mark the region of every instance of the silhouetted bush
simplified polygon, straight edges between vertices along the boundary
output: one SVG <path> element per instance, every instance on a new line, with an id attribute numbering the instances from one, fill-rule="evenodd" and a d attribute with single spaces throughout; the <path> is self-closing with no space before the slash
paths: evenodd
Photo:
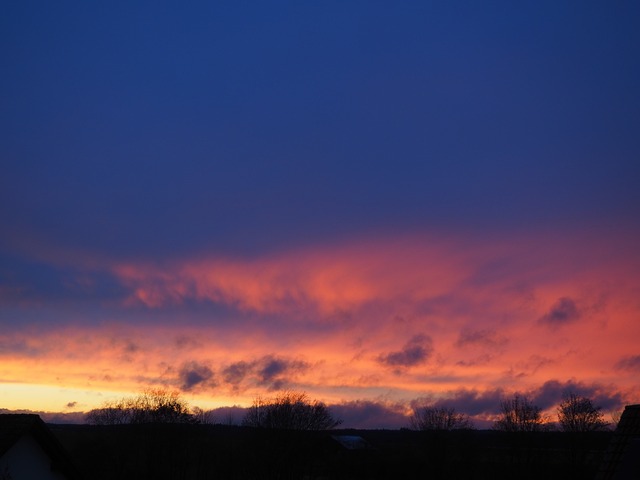
<path id="1" fill-rule="evenodd" d="M 317 401 L 311 401 L 305 393 L 286 392 L 272 399 L 266 400 L 258 397 L 247 411 L 242 423 L 245 426 L 289 430 L 325 430 L 334 428 L 342 422 L 334 418 L 325 404 Z"/>
<path id="2" fill-rule="evenodd" d="M 410 420 L 411 427 L 417 430 L 439 430 L 446 431 L 464 429 L 473 429 L 473 423 L 466 414 L 456 412 L 455 408 L 449 407 L 421 406 L 415 408 Z"/>
<path id="3" fill-rule="evenodd" d="M 135 397 L 124 398 L 116 402 L 108 402 L 101 408 L 89 411 L 86 418 L 87 423 L 94 425 L 109 425 L 155 423 L 199 423 L 198 417 L 190 412 L 188 404 L 181 399 L 178 392 L 169 392 L 163 389 L 150 389 Z"/>

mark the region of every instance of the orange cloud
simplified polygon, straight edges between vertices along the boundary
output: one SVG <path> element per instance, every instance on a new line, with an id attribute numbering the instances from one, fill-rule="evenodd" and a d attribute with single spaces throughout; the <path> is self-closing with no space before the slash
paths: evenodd
<path id="1" fill-rule="evenodd" d="M 312 250 L 253 260 L 232 262 L 226 259 L 205 257 L 174 264 L 164 268 L 151 265 L 121 264 L 113 267 L 113 271 L 121 281 L 131 289 L 130 303 L 138 302 L 152 308 L 181 303 L 190 299 L 228 304 L 243 310 L 265 313 L 276 312 L 289 312 L 299 309 L 313 308 L 323 314 L 358 308 L 367 303 L 400 299 L 412 301 L 444 294 L 449 291 L 466 276 L 465 266 L 452 247 L 440 242 L 425 240 L 426 244 L 402 242 L 376 244 L 365 247 L 354 245 L 323 251 Z"/>

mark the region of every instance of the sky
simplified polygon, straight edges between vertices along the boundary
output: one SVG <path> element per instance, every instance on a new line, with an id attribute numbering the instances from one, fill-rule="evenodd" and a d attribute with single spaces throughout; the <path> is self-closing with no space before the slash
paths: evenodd
<path id="1" fill-rule="evenodd" d="M 0 17 L 0 407 L 74 415 L 151 387 L 177 390 L 192 405 L 204 408 L 247 407 L 255 399 L 294 389 L 328 404 L 347 426 L 378 428 L 406 427 L 406 414 L 417 405 L 451 405 L 485 425 L 498 413 L 500 401 L 520 391 L 552 415 L 563 395 L 571 391 L 591 397 L 608 412 L 640 401 L 640 34 L 640 4 L 632 1 L 528 1 L 170 2 L 166 1 L 52 2 L 3 2 Z"/>

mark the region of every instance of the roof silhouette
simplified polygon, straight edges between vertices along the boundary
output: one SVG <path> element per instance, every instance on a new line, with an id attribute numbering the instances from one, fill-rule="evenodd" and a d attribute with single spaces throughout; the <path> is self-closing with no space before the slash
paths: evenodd
<path id="1" fill-rule="evenodd" d="M 598 480 L 612 480 L 636 478 L 640 478 L 640 404 L 626 406 L 614 433 L 607 450 L 598 476 Z"/>
<path id="2" fill-rule="evenodd" d="M 69 479 L 81 479 L 80 475 L 73 465 L 68 454 L 57 439 L 38 415 L 34 414 L 0 414 L 0 458 L 8 451 L 26 434 L 30 434 L 51 459 L 52 463 L 52 468 L 65 474 Z"/>

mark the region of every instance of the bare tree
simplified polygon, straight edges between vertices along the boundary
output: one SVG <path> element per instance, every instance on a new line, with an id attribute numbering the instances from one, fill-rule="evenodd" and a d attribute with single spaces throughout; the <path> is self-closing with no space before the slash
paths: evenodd
<path id="1" fill-rule="evenodd" d="M 101 408 L 93 409 L 86 414 L 86 422 L 93 425 L 115 425 L 131 423 L 130 418 L 130 410 L 126 406 L 122 400 L 117 402 L 105 402 Z"/>
<path id="2" fill-rule="evenodd" d="M 594 405 L 591 399 L 573 393 L 569 393 L 560 404 L 558 408 L 558 420 L 563 431 L 572 432 L 582 432 L 597 431 L 605 429 L 609 425 L 603 418 L 602 408 Z"/>
<path id="3" fill-rule="evenodd" d="M 618 409 L 617 409 L 610 411 L 610 415 L 613 423 L 616 429 L 620 421 L 622 414 L 622 410 Z"/>
<path id="4" fill-rule="evenodd" d="M 542 416 L 540 408 L 532 403 L 527 397 L 516 393 L 512 398 L 501 402 L 501 416 L 493 425 L 493 429 L 508 432 L 526 432 L 541 431 L 545 429 L 545 420 Z"/>
<path id="5" fill-rule="evenodd" d="M 334 418 L 325 404 L 316 400 L 311 401 L 305 393 L 291 392 L 285 392 L 272 399 L 257 398 L 247 412 L 242 422 L 244 426 L 258 427 L 276 429 L 299 430 L 325 430 L 334 428 L 342 422 Z"/>
<path id="6" fill-rule="evenodd" d="M 411 427 L 417 430 L 438 430 L 445 431 L 467 429 L 473 429 L 473 423 L 466 414 L 456 412 L 455 408 L 448 407 L 423 406 L 415 408 L 413 413 L 410 419 Z"/>
<path id="7" fill-rule="evenodd" d="M 103 407 L 89 411 L 86 418 L 87 423 L 97 425 L 136 424 L 147 423 L 198 423 L 198 418 L 191 413 L 188 405 L 180 396 L 178 392 L 172 392 L 162 389 L 149 389 L 137 396 L 124 398 L 116 402 L 106 402 Z"/>
<path id="8" fill-rule="evenodd" d="M 191 413 L 197 421 L 194 423 L 207 424 L 212 425 L 216 423 L 216 416 L 212 410 L 205 410 L 201 408 L 196 406 L 191 409 Z"/>

